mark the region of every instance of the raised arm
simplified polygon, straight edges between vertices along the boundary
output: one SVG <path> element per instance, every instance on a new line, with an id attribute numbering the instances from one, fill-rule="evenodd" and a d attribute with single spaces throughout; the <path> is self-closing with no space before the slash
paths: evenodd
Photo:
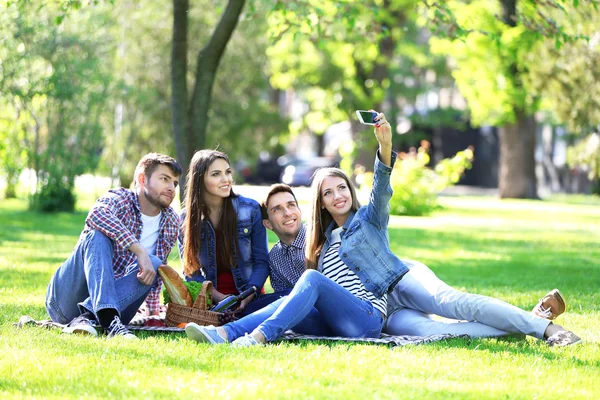
<path id="1" fill-rule="evenodd" d="M 379 148 L 376 154 L 374 168 L 374 174 L 373 187 L 370 196 L 369 203 L 366 210 L 366 216 L 369 222 L 380 229 L 387 229 L 390 209 L 389 202 L 393 194 L 392 188 L 390 184 L 390 177 L 396 158 L 396 154 L 392 151 L 391 128 L 383 113 L 379 113 L 375 120 L 379 123 L 375 127 L 374 132 L 379 144 Z"/>
<path id="2" fill-rule="evenodd" d="M 392 136 L 391 127 L 389 123 L 385 118 L 384 113 L 379 113 L 375 119 L 377 123 L 374 129 L 374 133 L 377 139 L 379 145 L 379 149 L 380 159 L 386 166 L 391 167 L 392 159 Z"/>

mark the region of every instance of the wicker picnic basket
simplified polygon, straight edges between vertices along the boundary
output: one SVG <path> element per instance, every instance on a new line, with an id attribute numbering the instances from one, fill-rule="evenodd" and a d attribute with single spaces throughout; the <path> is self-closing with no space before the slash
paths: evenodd
<path id="1" fill-rule="evenodd" d="M 183 323 L 193 322 L 202 325 L 212 325 L 217 326 L 221 325 L 218 318 L 218 313 L 206 310 L 206 297 L 211 295 L 212 286 L 212 282 L 208 281 L 203 281 L 202 288 L 196 299 L 191 307 L 170 302 L 168 305 L 165 320 L 166 325 L 169 327 L 173 327 Z"/>

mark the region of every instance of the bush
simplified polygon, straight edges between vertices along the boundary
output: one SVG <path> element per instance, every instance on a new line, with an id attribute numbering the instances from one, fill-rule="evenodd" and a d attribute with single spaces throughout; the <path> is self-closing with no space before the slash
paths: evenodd
<path id="1" fill-rule="evenodd" d="M 567 163 L 572 168 L 578 167 L 587 173 L 588 178 L 592 181 L 592 194 L 600 195 L 600 133 L 592 133 L 575 145 L 568 148 L 567 153 Z"/>
<path id="2" fill-rule="evenodd" d="M 66 187 L 58 185 L 45 185 L 38 193 L 34 195 L 31 208 L 37 211 L 46 212 L 59 212 L 63 211 L 68 212 L 74 212 L 75 206 L 76 198 L 72 190 Z"/>
<path id="3" fill-rule="evenodd" d="M 396 215 L 422 216 L 427 215 L 440 207 L 437 198 L 440 191 L 458 182 L 466 170 L 472 167 L 473 151 L 469 148 L 457 153 L 454 157 L 442 160 L 432 169 L 425 166 L 431 161 L 428 153 L 430 145 L 427 141 L 421 141 L 421 145 L 416 151 L 413 147 L 409 153 L 400 153 L 391 176 L 391 183 L 394 193 L 390 202 L 391 214 Z M 372 173 L 367 173 L 363 179 L 369 188 L 372 186 Z"/>

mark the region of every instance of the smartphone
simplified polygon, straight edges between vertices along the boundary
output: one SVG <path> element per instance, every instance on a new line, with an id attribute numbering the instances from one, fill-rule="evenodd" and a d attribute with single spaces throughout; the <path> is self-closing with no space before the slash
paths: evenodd
<path id="1" fill-rule="evenodd" d="M 371 111 L 357 110 L 356 113 L 359 120 L 362 124 L 369 125 L 375 125 L 378 123 L 373 119 L 377 117 L 378 113 L 373 111 Z"/>

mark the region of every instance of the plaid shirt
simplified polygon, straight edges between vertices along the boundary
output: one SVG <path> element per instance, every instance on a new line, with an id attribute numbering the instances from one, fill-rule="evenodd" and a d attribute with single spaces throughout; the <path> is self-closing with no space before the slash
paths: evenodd
<path id="1" fill-rule="evenodd" d="M 137 194 L 130 190 L 122 188 L 112 189 L 106 194 L 98 199 L 86 218 L 85 227 L 81 235 L 80 240 L 91 230 L 98 230 L 114 242 L 113 268 L 115 280 L 125 275 L 127 267 L 136 260 L 136 255 L 127 249 L 133 244 L 139 242 L 142 230 L 141 212 Z M 162 211 L 155 255 L 166 264 L 168 256 L 177 239 L 179 224 L 179 217 L 172 208 L 168 207 Z M 159 276 L 146 299 L 147 306 L 150 312 L 158 312 L 162 282 Z"/>
<path id="2" fill-rule="evenodd" d="M 289 246 L 279 241 L 275 244 L 269 253 L 270 269 L 270 282 L 274 291 L 281 291 L 286 289 L 293 288 L 305 270 L 305 253 L 304 255 L 306 227 L 302 225 L 295 240 Z"/>

